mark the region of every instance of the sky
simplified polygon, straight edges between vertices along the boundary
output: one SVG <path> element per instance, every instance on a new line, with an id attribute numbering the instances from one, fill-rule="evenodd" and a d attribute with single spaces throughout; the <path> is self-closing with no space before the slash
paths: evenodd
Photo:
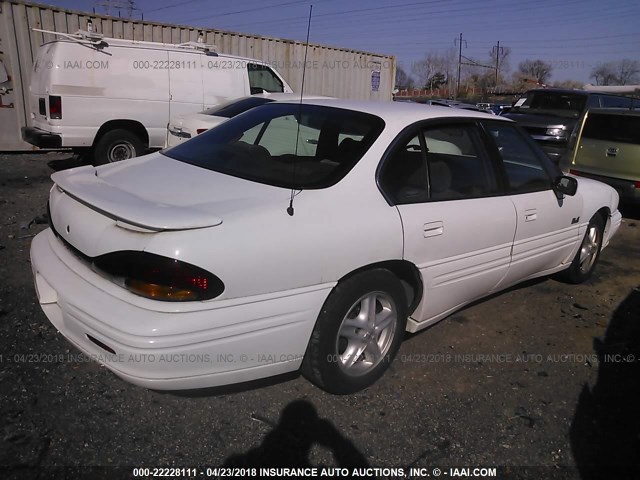
<path id="1" fill-rule="evenodd" d="M 590 76 L 593 69 L 604 62 L 626 59 L 640 60 L 640 2 L 636 0 L 413 0 L 182 0 L 136 0 L 135 4 L 139 10 L 132 18 L 140 18 L 140 11 L 146 20 L 233 31 L 302 41 L 306 39 L 309 5 L 314 5 L 309 42 L 397 56 L 398 65 L 410 74 L 413 64 L 430 52 L 442 53 L 451 48 L 458 49 L 458 37 L 463 34 L 462 55 L 484 63 L 489 63 L 489 53 L 497 43 L 511 49 L 509 64 L 513 72 L 520 61 L 540 59 L 553 66 L 551 81 L 575 80 L 586 83 L 596 83 Z M 105 13 L 104 7 L 96 6 L 105 0 L 41 0 L 37 2 L 78 10 Z"/>

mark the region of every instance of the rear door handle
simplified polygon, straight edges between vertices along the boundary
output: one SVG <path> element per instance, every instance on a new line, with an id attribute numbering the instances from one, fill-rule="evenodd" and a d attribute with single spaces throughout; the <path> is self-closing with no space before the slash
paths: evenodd
<path id="1" fill-rule="evenodd" d="M 529 210 L 525 210 L 525 222 L 528 222 L 533 221 L 537 219 L 537 210 L 535 209 L 527 209 Z"/>
<path id="2" fill-rule="evenodd" d="M 442 235 L 444 231 L 444 226 L 442 221 L 435 221 L 437 222 L 432 222 L 424 224 L 424 238 L 432 237 L 435 236 Z"/>

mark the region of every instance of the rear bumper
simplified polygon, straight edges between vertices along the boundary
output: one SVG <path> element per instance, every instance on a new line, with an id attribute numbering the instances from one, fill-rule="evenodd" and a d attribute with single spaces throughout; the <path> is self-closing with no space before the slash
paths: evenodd
<path id="1" fill-rule="evenodd" d="M 62 148 L 62 136 L 55 134 L 33 127 L 22 127 L 21 130 L 22 139 L 26 142 L 41 148 Z"/>
<path id="2" fill-rule="evenodd" d="M 296 370 L 300 367 L 315 321 L 332 285 L 317 286 L 247 298 L 195 303 L 184 307 L 157 303 L 158 309 L 151 309 L 148 299 L 139 300 L 127 292 L 121 297 L 113 294 L 114 285 L 94 273 L 76 257 L 48 229 L 34 237 L 31 248 L 32 269 L 39 302 L 50 322 L 73 344 L 90 358 L 102 364 L 127 381 L 148 388 L 166 390 L 201 388 L 248 381 Z"/>

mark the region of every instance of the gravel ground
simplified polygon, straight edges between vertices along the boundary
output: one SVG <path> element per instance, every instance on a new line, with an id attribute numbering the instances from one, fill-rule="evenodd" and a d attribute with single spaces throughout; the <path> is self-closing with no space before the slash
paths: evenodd
<path id="1" fill-rule="evenodd" d="M 403 467 L 405 476 L 410 476 L 409 467 L 444 467 L 446 476 L 457 478 L 449 467 L 500 467 L 498 478 L 635 478 L 640 478 L 640 417 L 638 410 L 640 367 L 640 231 L 637 211 L 627 211 L 620 231 L 603 254 L 593 279 L 577 287 L 546 278 L 514 288 L 468 307 L 423 332 L 407 337 L 394 364 L 377 385 L 351 396 L 330 396 L 296 375 L 231 387 L 179 393 L 155 392 L 126 383 L 98 364 L 86 360 L 56 331 L 39 308 L 32 283 L 28 249 L 33 235 L 47 227 L 42 222 L 53 170 L 74 165 L 61 154 L 1 154 L 0 165 L 0 475 L 48 477 L 62 471 L 50 467 L 110 466 L 127 468 L 92 470 L 91 475 L 132 477 L 131 467 L 181 466 L 276 466 Z M 612 475 L 611 466 L 628 466 Z M 382 477 L 390 472 L 373 471 Z"/>

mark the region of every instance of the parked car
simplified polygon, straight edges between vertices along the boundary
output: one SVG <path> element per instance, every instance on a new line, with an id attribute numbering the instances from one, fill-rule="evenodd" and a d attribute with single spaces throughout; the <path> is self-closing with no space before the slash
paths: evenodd
<path id="1" fill-rule="evenodd" d="M 573 174 L 595 179 L 608 184 L 617 190 L 622 200 L 640 205 L 640 110 L 604 109 L 590 109 L 582 118 L 574 141 L 575 147 L 562 166 Z"/>
<path id="2" fill-rule="evenodd" d="M 107 38 L 92 32 L 79 32 L 74 35 L 64 35 L 61 39 L 43 44 L 38 51 L 30 82 L 30 104 L 31 126 L 22 128 L 23 140 L 42 148 L 69 148 L 96 164 L 103 164 L 139 156 L 147 150 L 165 147 L 166 127 L 171 117 L 202 110 L 231 99 L 256 93 L 273 92 L 293 92 L 285 80 L 267 64 L 253 59 L 217 54 L 214 46 L 193 42 L 178 45 Z"/>
<path id="3" fill-rule="evenodd" d="M 481 113 L 415 104 L 310 100 L 302 102 L 274 102 L 255 107 L 178 146 L 115 165 L 81 167 L 55 173 L 50 198 L 50 227 L 36 236 L 31 245 L 31 261 L 40 305 L 51 322 L 69 341 L 127 381 L 154 389 L 187 389 L 240 382 L 300 369 L 307 378 L 330 393 L 351 393 L 370 386 L 384 373 L 397 353 L 405 331 L 420 331 L 473 301 L 527 279 L 562 272 L 568 281 L 578 283 L 590 277 L 600 254 L 621 224 L 616 190 L 595 180 L 565 176 L 514 122 Z M 316 132 L 303 145 L 294 128 L 282 128 L 283 122 Z"/>
<path id="4" fill-rule="evenodd" d="M 300 100 L 300 94 L 290 93 L 263 93 L 231 100 L 222 104 L 205 110 L 201 112 L 180 115 L 171 119 L 167 127 L 166 146 L 169 147 L 175 146 L 220 124 L 227 120 L 256 106 L 275 101 L 293 101 Z M 302 99 L 313 99 L 328 98 L 328 97 L 309 95 L 304 95 Z"/>
<path id="5" fill-rule="evenodd" d="M 542 88 L 528 91 L 522 98 L 518 99 L 508 113 L 502 115 L 521 124 L 540 145 L 550 158 L 556 163 L 560 162 L 562 156 L 567 153 L 569 140 L 579 119 L 588 108 L 610 107 L 615 108 L 631 108 L 634 103 L 633 98 L 591 91 L 572 89 Z M 639 100 L 635 100 L 636 106 Z"/>

